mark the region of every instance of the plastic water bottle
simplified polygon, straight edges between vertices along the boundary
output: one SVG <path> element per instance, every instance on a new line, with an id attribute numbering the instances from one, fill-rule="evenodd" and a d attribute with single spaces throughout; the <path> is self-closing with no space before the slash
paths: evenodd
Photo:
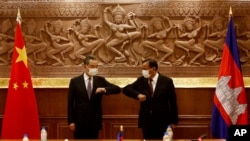
<path id="1" fill-rule="evenodd" d="M 171 127 L 171 125 L 169 125 L 166 130 L 166 132 L 167 132 L 170 139 L 170 141 L 174 140 L 173 139 L 173 131 Z"/>
<path id="2" fill-rule="evenodd" d="M 167 132 L 164 132 L 163 139 L 163 141 L 170 141 L 170 140 L 169 136 Z"/>
<path id="3" fill-rule="evenodd" d="M 29 141 L 28 135 L 26 134 L 24 134 L 22 141 Z"/>
<path id="4" fill-rule="evenodd" d="M 41 141 L 47 141 L 47 132 L 45 128 L 46 127 L 42 127 L 41 132 Z"/>

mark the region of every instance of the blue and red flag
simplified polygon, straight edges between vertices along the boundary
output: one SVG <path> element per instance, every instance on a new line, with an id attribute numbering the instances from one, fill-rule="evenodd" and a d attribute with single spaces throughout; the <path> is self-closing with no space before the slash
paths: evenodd
<path id="1" fill-rule="evenodd" d="M 228 132 L 231 125 L 248 125 L 248 108 L 247 104 L 246 93 L 242 76 L 241 67 L 235 32 L 234 25 L 232 17 L 230 17 L 226 39 L 224 45 L 221 63 L 218 78 L 218 82 L 217 84 L 213 101 L 214 101 L 213 105 L 212 114 L 211 131 L 214 138 L 220 138 L 227 139 L 230 137 Z"/>
<path id="2" fill-rule="evenodd" d="M 120 129 L 120 130 L 117 135 L 117 141 L 123 141 L 123 126 L 121 124 Z"/>

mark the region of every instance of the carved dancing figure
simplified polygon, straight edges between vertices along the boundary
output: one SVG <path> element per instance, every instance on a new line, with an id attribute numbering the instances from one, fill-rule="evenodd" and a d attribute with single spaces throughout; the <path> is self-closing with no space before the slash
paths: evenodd
<path id="1" fill-rule="evenodd" d="M 175 46 L 185 51 L 187 55 L 188 56 L 182 57 L 184 56 L 179 57 L 182 58 L 191 57 L 190 52 L 191 52 L 195 53 L 194 58 L 193 56 L 189 62 L 189 65 L 195 64 L 193 65 L 200 65 L 200 63 L 196 62 L 197 60 L 198 59 L 204 55 L 205 51 L 205 50 L 202 44 L 198 43 L 198 34 L 202 27 L 201 25 L 201 21 L 200 17 L 196 16 L 194 17 L 187 17 L 184 19 L 183 26 L 183 30 L 181 33 L 180 29 L 177 30 L 177 39 L 175 42 Z M 197 27 L 196 25 L 197 23 Z M 180 27 L 176 27 L 178 28 Z"/>
<path id="2" fill-rule="evenodd" d="M 11 60 L 11 56 L 13 51 L 14 41 L 14 37 L 13 37 L 9 35 L 8 36 L 8 31 L 12 28 L 12 24 L 9 19 L 4 20 L 1 24 L 0 29 L 0 62 L 3 62 L 1 63 L 0 64 L 1 65 L 6 65 L 10 62 L 8 61 Z M 7 57 L 3 57 L 5 56 L 7 55 Z"/>
<path id="3" fill-rule="evenodd" d="M 237 40 L 238 46 L 240 50 L 240 51 L 245 53 L 245 56 L 244 54 L 240 55 L 242 56 L 240 60 L 244 62 L 245 62 L 249 61 L 250 57 L 250 51 L 249 53 L 250 47 L 250 16 L 246 16 L 245 18 L 244 16 L 244 22 L 245 20 L 244 27 L 243 25 L 244 29 L 243 32 L 239 33 L 239 30 L 235 30 L 237 31 Z"/>
<path id="4" fill-rule="evenodd" d="M 80 43 L 81 47 L 77 50 L 75 50 L 75 56 L 82 59 L 85 59 L 85 56 L 88 54 L 94 54 L 99 48 L 104 46 L 105 44 L 105 40 L 100 37 L 99 32 L 101 26 L 99 25 L 95 25 L 94 28 L 94 33 L 93 35 L 90 31 L 91 29 L 91 25 L 89 22 L 87 18 L 86 19 L 78 21 L 77 20 L 74 26 L 71 30 L 73 31 L 77 39 Z"/>
<path id="5" fill-rule="evenodd" d="M 106 42 L 106 47 L 107 47 L 109 51 L 113 52 L 118 57 L 115 57 L 115 61 L 119 62 L 123 62 L 127 60 L 128 58 L 132 59 L 129 57 L 129 53 L 125 50 L 127 44 L 132 45 L 132 42 L 137 38 L 141 36 L 141 33 L 138 31 L 136 31 L 137 27 L 136 25 L 137 25 L 134 19 L 135 14 L 133 12 L 129 12 L 127 15 L 128 21 L 128 25 L 126 22 L 126 17 L 124 9 L 118 5 L 112 10 L 111 7 L 106 7 L 104 10 L 104 21 L 108 26 L 110 29 L 111 33 Z M 109 16 L 111 13 L 113 20 L 109 21 Z"/>
<path id="6" fill-rule="evenodd" d="M 167 43 L 166 41 L 169 33 L 172 29 L 173 26 L 168 17 L 153 17 L 151 21 L 152 28 L 153 32 L 152 34 L 148 35 L 145 35 L 146 39 L 146 40 L 142 42 L 142 46 L 147 48 L 151 49 L 156 52 L 156 55 L 159 56 L 159 51 L 164 53 L 163 57 L 159 60 L 160 63 L 164 63 L 169 65 L 172 63 L 168 62 L 164 62 L 164 60 L 173 54 L 174 50 L 173 45 Z M 142 28 L 146 28 L 143 30 L 146 34 L 149 32 L 144 30 L 146 30 L 148 29 L 147 25 L 142 25 Z"/>
<path id="7" fill-rule="evenodd" d="M 57 20 L 53 25 L 51 22 L 46 23 L 45 27 L 45 32 L 49 35 L 51 43 L 51 47 L 52 47 L 47 53 L 48 57 L 56 61 L 56 62 L 57 63 L 51 64 L 56 66 L 59 65 L 64 65 L 64 63 L 55 55 L 60 54 L 62 60 L 66 60 L 64 54 L 73 50 L 74 45 L 69 39 L 62 36 L 63 30 L 63 25 L 61 20 Z"/>
<path id="8" fill-rule="evenodd" d="M 37 26 L 36 22 L 32 19 L 33 20 L 28 21 L 27 26 L 26 23 L 23 23 L 23 27 L 26 27 L 23 32 L 24 38 L 26 44 L 27 54 L 28 55 L 32 54 L 35 62 L 37 64 L 42 64 L 46 63 L 46 57 L 47 59 L 46 53 L 47 43 L 40 39 L 43 37 L 37 37 L 37 35 L 36 30 Z M 29 57 L 29 61 L 32 63 L 34 63 L 30 58 L 32 57 Z M 37 57 L 38 53 L 40 56 L 40 58 Z"/>
<path id="9" fill-rule="evenodd" d="M 207 39 L 203 42 L 204 46 L 212 50 L 212 52 L 208 50 L 206 52 L 206 57 L 205 57 L 207 61 L 209 61 L 216 62 L 221 60 L 221 52 L 223 49 L 223 45 L 225 42 L 226 35 L 227 33 L 227 29 L 226 24 L 227 26 L 227 20 L 224 18 L 217 15 L 213 17 L 214 18 L 210 27 L 211 28 L 210 31 L 207 24 L 206 27 L 206 37 Z"/>

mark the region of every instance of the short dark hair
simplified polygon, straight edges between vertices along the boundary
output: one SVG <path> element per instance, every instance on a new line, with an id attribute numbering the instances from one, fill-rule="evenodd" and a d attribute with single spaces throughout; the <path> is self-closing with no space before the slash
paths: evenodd
<path id="1" fill-rule="evenodd" d="M 156 60 L 154 59 L 152 59 L 148 58 L 150 59 L 145 59 L 143 62 L 143 63 L 148 62 L 149 64 L 150 69 L 151 68 L 155 67 L 156 70 L 158 70 L 158 64 Z"/>
<path id="2" fill-rule="evenodd" d="M 91 55 L 90 55 L 86 56 L 86 57 L 83 62 L 85 64 L 83 65 L 88 65 L 91 59 L 92 60 L 97 60 L 95 56 Z"/>

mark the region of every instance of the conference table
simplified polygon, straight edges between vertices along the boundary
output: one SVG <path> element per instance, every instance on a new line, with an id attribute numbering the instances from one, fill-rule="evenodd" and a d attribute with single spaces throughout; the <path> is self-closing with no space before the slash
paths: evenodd
<path id="1" fill-rule="evenodd" d="M 64 140 L 66 139 L 49 139 L 46 141 L 118 141 L 115 139 L 106 139 L 90 140 L 82 140 L 70 139 Z M 161 140 L 151 140 L 135 139 L 124 139 L 124 141 L 163 141 Z M 224 139 L 204 139 L 201 141 L 227 141 Z M 175 139 L 172 141 L 195 141 L 195 139 Z M 0 139 L 0 141 L 22 141 L 22 139 L 15 139 L 9 140 L 11 139 Z M 34 140 L 30 139 L 29 141 L 41 141 L 39 140 Z"/>

